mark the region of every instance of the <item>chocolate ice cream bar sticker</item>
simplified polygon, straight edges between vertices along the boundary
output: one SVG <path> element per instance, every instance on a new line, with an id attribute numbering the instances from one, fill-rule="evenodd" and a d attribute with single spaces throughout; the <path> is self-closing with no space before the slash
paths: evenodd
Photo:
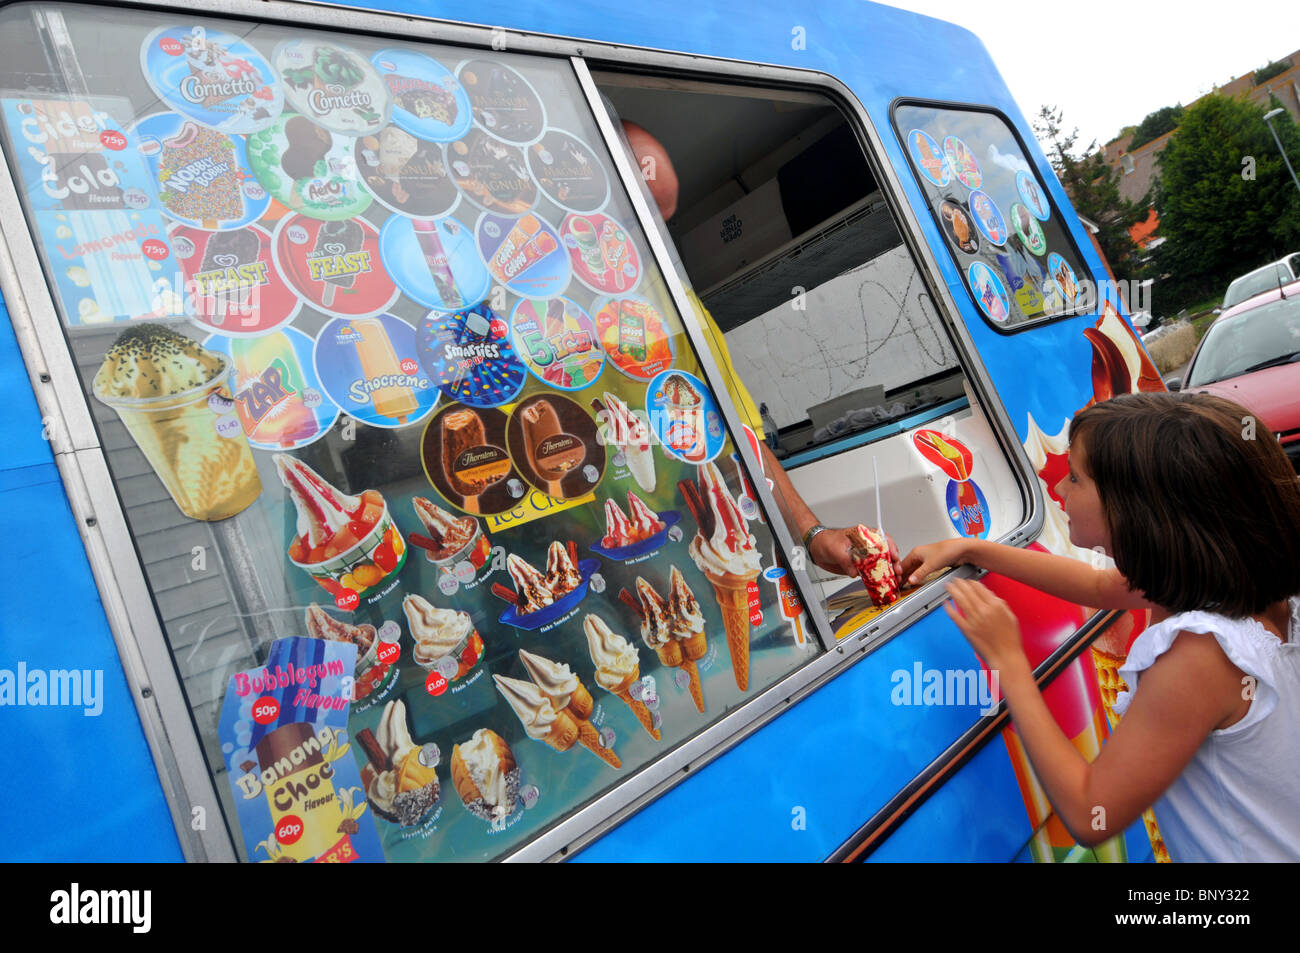
<path id="1" fill-rule="evenodd" d="M 372 196 L 362 183 L 354 155 L 354 140 L 335 135 L 302 116 L 289 113 L 282 116 L 272 127 L 248 137 L 247 152 L 250 165 L 259 183 L 277 200 L 291 210 L 323 220 L 340 220 L 349 218 L 366 210 L 372 202 Z"/>
<path id="2" fill-rule="evenodd" d="M 323 389 L 313 365 L 314 341 L 296 328 L 289 327 L 263 336 L 234 338 L 214 334 L 204 342 L 206 347 L 227 355 L 231 361 L 229 384 L 238 417 L 251 445 L 256 449 L 268 451 L 298 449 L 313 443 L 331 429 L 339 415 L 339 407 L 322 393 Z"/>
<path id="3" fill-rule="evenodd" d="M 1028 171 L 1019 171 L 1016 176 L 1016 183 L 1018 192 L 1022 200 L 1031 213 L 1040 221 L 1046 222 L 1050 217 L 1050 208 L 1046 195 L 1033 176 Z"/>
<path id="4" fill-rule="evenodd" d="M 485 305 L 479 304 L 472 309 L 449 314 L 431 314 L 418 324 L 416 341 L 420 364 L 433 382 L 447 397 L 473 407 L 491 407 L 509 402 L 519 393 L 526 379 L 526 373 L 511 344 L 507 322 Z"/>
<path id="5" fill-rule="evenodd" d="M 497 139 L 473 127 L 464 137 L 446 146 L 446 161 L 456 185 L 471 202 L 485 211 L 513 215 L 527 211 L 537 202 L 538 187 L 529 174 L 523 152 L 520 148 Z"/>
<path id="6" fill-rule="evenodd" d="M 489 515 L 507 511 L 518 505 L 525 489 L 506 449 L 507 418 L 505 413 L 495 408 L 468 407 L 462 404 L 451 404 L 438 412 L 426 426 L 421 443 L 422 460 L 428 481 L 451 504 L 468 513 Z"/>
<path id="7" fill-rule="evenodd" d="M 943 140 L 944 154 L 956 178 L 969 189 L 979 189 L 982 183 L 982 174 L 979 163 L 974 154 L 961 138 L 950 135 Z"/>
<path id="8" fill-rule="evenodd" d="M 725 440 L 720 411 L 709 389 L 698 377 L 681 371 L 672 370 L 661 373 L 652 380 L 647 388 L 647 410 L 651 424 L 664 452 L 669 456 L 699 466 L 715 457 L 722 451 Z"/>
<path id="9" fill-rule="evenodd" d="M 11 156 L 20 171 L 26 196 L 34 211 L 139 211 L 151 207 L 155 191 L 154 179 L 136 147 L 135 137 L 98 104 L 130 116 L 130 106 L 123 100 L 109 99 L 93 102 L 70 99 L 22 99 L 3 99 L 3 113 L 15 147 Z"/>
<path id="10" fill-rule="evenodd" d="M 548 298 L 561 294 L 569 283 L 572 274 L 569 258 L 554 228 L 535 214 L 530 213 L 516 219 L 484 213 L 478 220 L 475 235 L 477 247 L 492 276 L 517 295 L 536 299 Z"/>
<path id="11" fill-rule="evenodd" d="M 390 216 L 380 232 L 380 249 L 384 267 L 407 296 L 427 308 L 447 312 L 460 311 L 478 304 L 487 296 L 491 285 L 489 274 L 477 252 L 471 230 L 457 219 L 414 220 L 401 216 Z"/>
<path id="12" fill-rule="evenodd" d="M 458 67 L 457 75 L 469 97 L 476 122 L 494 135 L 509 142 L 522 145 L 534 142 L 541 136 L 546 125 L 546 116 L 542 100 L 527 80 L 512 68 L 494 60 L 468 60 Z"/>
<path id="13" fill-rule="evenodd" d="M 1017 235 L 1029 251 L 1036 255 L 1042 255 L 1046 251 L 1047 243 L 1041 225 L 1026 206 L 1020 203 L 1014 203 L 1011 207 L 1010 213 L 1013 227 Z"/>
<path id="14" fill-rule="evenodd" d="M 1005 322 L 1010 314 L 1010 302 L 1002 281 L 995 272 L 984 263 L 977 261 L 970 265 L 967 275 L 972 292 L 981 310 L 993 321 L 999 323 Z"/>
<path id="15" fill-rule="evenodd" d="M 145 156 L 155 179 L 159 200 L 164 214 L 181 223 L 209 231 L 238 229 L 260 218 L 270 204 L 270 196 L 256 179 L 248 163 L 245 139 L 241 136 L 227 136 L 174 112 L 156 114 L 139 121 L 134 128 L 140 153 Z"/>
<path id="16" fill-rule="evenodd" d="M 546 195 L 559 206 L 567 211 L 585 213 L 595 212 L 604 206 L 609 196 L 608 178 L 599 160 L 589 146 L 568 132 L 551 128 L 540 141 L 528 147 L 527 156 L 529 170 Z"/>
<path id="17" fill-rule="evenodd" d="M 371 64 L 359 54 L 344 47 L 311 39 L 290 39 L 277 44 L 272 60 L 281 77 L 285 98 L 290 107 L 330 131 L 346 136 L 361 136 L 378 132 L 387 121 L 390 107 L 389 88 Z"/>
<path id="18" fill-rule="evenodd" d="M 943 151 L 936 140 L 923 130 L 913 129 L 908 134 L 907 140 L 909 151 L 914 162 L 928 180 L 936 186 L 943 187 L 950 181 L 952 173 Z"/>
<path id="19" fill-rule="evenodd" d="M 420 218 L 433 218 L 448 214 L 459 202 L 460 194 L 447 169 L 441 145 L 421 140 L 391 123 L 375 135 L 364 136 L 355 140 L 354 153 L 356 167 L 368 190 L 386 207 L 405 216 Z"/>
<path id="20" fill-rule="evenodd" d="M 435 142 L 452 141 L 461 137 L 468 129 L 473 119 L 468 95 L 451 71 L 432 58 L 407 50 L 388 48 L 374 53 L 370 60 L 387 85 L 392 101 L 392 121 L 402 129 L 423 140 Z"/>
<path id="21" fill-rule="evenodd" d="M 1008 226 L 998 206 L 988 194 L 976 189 L 970 195 L 968 204 L 978 230 L 992 244 L 1000 247 L 1005 244 L 1009 236 Z"/>
<path id="22" fill-rule="evenodd" d="M 597 426 L 590 414 L 574 401 L 556 394 L 543 394 L 531 397 L 517 405 L 511 416 L 507 431 L 508 448 L 518 470 L 533 487 L 555 499 L 574 499 L 592 492 L 603 478 L 607 450 L 597 441 Z"/>
<path id="23" fill-rule="evenodd" d="M 939 204 L 940 218 L 949 240 L 961 251 L 968 254 L 975 254 L 979 248 L 979 234 L 972 222 L 970 216 L 965 207 L 950 199 L 946 199 Z"/>
<path id="24" fill-rule="evenodd" d="M 256 336 L 266 334 L 288 323 L 301 308 L 301 302 L 274 266 L 271 235 L 258 225 L 249 225 L 234 231 L 210 232 L 184 225 L 173 225 L 167 234 L 186 281 L 186 301 L 190 316 L 203 328 L 231 336 Z"/>
<path id="25" fill-rule="evenodd" d="M 516 350 L 534 375 L 548 385 L 563 390 L 583 389 L 595 382 L 603 370 L 604 352 L 598 341 L 594 326 L 588 314 L 575 302 L 567 298 L 554 298 L 544 301 L 522 300 L 516 304 L 511 316 L 512 337 Z"/>
<path id="26" fill-rule="evenodd" d="M 206 126 L 226 133 L 245 134 L 266 128 L 280 116 L 283 106 L 283 95 L 274 70 L 263 56 L 239 37 L 219 30 L 194 25 L 164 27 L 154 30 L 141 45 L 141 66 L 145 77 L 154 92 L 166 106 Z"/>
<path id="27" fill-rule="evenodd" d="M 380 262 L 378 232 L 366 219 L 357 217 L 343 221 L 321 221 L 301 216 L 288 216 L 281 220 L 273 239 L 274 264 L 297 295 L 307 304 L 326 313 L 354 317 L 372 316 L 387 310 L 399 295 L 398 289 Z"/>
<path id="28" fill-rule="evenodd" d="M 613 294 L 633 291 L 640 282 L 642 273 L 639 253 L 627 230 L 615 219 L 599 214 L 581 215 L 572 213 L 561 222 L 560 235 L 563 243 L 568 252 L 574 274 L 582 284 L 599 294 Z"/>
<path id="29" fill-rule="evenodd" d="M 372 426 L 391 428 L 407 426 L 424 418 L 434 407 L 440 395 L 416 358 L 415 329 L 390 313 L 373 317 L 333 320 L 321 330 L 316 339 L 315 366 L 328 396 L 349 415 Z"/>
<path id="30" fill-rule="evenodd" d="M 672 366 L 675 356 L 673 341 L 665 320 L 659 311 L 645 299 L 638 296 L 623 295 L 598 299 L 592 307 L 601 344 L 608 357 L 621 372 L 635 380 L 648 381 L 662 371 Z"/>

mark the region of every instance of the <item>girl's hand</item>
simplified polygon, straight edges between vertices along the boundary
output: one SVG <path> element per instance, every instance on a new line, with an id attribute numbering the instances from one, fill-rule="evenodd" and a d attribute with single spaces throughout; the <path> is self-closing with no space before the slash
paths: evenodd
<path id="1" fill-rule="evenodd" d="M 964 539 L 951 539 L 916 547 L 904 558 L 896 569 L 900 585 L 905 587 L 919 585 L 927 576 L 936 571 L 961 565 L 966 561 L 968 540 Z"/>
<path id="2" fill-rule="evenodd" d="M 982 584 L 969 580 L 955 580 L 947 585 L 953 603 L 945 603 L 945 609 L 978 654 L 994 670 L 1005 668 L 1011 660 L 1024 657 L 1019 623 L 1006 602 L 987 590 Z"/>

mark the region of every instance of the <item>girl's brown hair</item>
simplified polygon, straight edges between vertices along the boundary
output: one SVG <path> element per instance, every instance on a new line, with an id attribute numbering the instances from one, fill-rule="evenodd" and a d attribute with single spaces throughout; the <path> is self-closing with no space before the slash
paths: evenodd
<path id="1" fill-rule="evenodd" d="M 1071 445 L 1082 442 L 1087 472 L 1097 486 L 1118 570 L 1150 601 L 1175 613 L 1200 609 L 1238 618 L 1251 615 L 1300 592 L 1300 481 L 1274 435 L 1245 408 L 1229 400 L 1206 394 L 1140 393 L 1119 396 L 1079 412 L 1070 426 Z"/>

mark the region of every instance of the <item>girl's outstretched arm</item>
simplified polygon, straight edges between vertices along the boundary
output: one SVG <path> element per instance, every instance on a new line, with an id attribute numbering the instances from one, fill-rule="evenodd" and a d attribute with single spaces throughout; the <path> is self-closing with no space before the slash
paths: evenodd
<path id="1" fill-rule="evenodd" d="M 1104 609 L 1140 609 L 1157 608 L 1139 592 L 1131 590 L 1125 577 L 1115 569 L 1096 569 L 1077 559 L 982 540 L 962 538 L 915 547 L 902 561 L 902 572 L 905 585 L 917 585 L 931 572 L 952 566 L 970 564 L 1008 577 L 1059 598 L 1080 605 Z"/>
<path id="2" fill-rule="evenodd" d="M 991 669 L 997 671 L 1000 687 L 1031 763 L 1061 821 L 1081 845 L 1092 846 L 1123 832 L 1179 776 L 1207 736 L 1242 708 L 1242 672 L 1228 660 L 1212 635 L 1184 633 L 1143 675 L 1127 712 L 1096 760 L 1088 764 L 1057 725 L 1033 679 L 1031 669 L 1020 645 L 1019 627 L 1007 604 L 976 582 L 958 579 L 948 586 L 957 608 L 945 606 L 951 617 Z"/>

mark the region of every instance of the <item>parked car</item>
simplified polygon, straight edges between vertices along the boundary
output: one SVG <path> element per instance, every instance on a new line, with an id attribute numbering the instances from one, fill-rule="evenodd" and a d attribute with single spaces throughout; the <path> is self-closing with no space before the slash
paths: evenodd
<path id="1" fill-rule="evenodd" d="M 1252 271 L 1234 280 L 1228 287 L 1221 307 L 1225 311 L 1263 292 L 1276 289 L 1281 285 L 1300 278 L 1300 252 L 1287 255 L 1279 260 Z"/>
<path id="2" fill-rule="evenodd" d="M 1237 402 L 1253 411 L 1265 425 L 1275 432 L 1296 469 L 1300 473 L 1300 280 L 1261 294 L 1225 312 L 1209 328 L 1189 363 L 1185 379 L 1166 382 L 1170 389 L 1214 393 Z"/>

